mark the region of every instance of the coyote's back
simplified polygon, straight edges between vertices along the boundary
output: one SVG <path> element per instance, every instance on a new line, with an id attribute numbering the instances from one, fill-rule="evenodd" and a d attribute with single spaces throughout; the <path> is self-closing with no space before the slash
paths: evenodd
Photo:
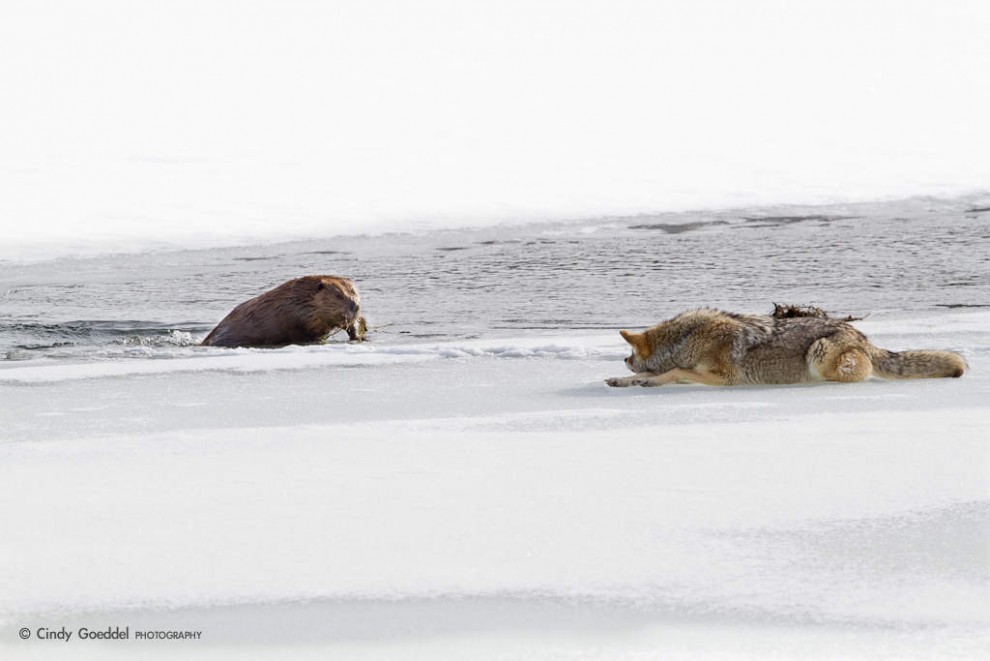
<path id="1" fill-rule="evenodd" d="M 794 314 L 793 307 L 788 315 L 744 315 L 709 309 L 688 311 L 641 333 L 620 332 L 633 349 L 626 363 L 635 376 L 608 379 L 606 383 L 613 386 L 656 386 L 675 382 L 702 383 L 712 385 L 761 384 L 782 384 L 824 380 L 846 382 L 861 381 L 872 376 L 894 379 L 950 377 L 961 377 L 966 367 L 961 355 L 946 351 L 916 351 L 892 352 L 875 346 L 847 320 L 831 318 L 817 310 L 806 314 Z"/>

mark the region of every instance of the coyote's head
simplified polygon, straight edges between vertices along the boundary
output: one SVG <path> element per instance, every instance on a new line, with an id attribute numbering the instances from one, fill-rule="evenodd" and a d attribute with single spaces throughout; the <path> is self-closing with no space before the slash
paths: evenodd
<path id="1" fill-rule="evenodd" d="M 620 335 L 631 345 L 632 351 L 631 355 L 625 358 L 625 363 L 632 372 L 637 373 L 648 371 L 652 369 L 647 363 L 653 354 L 653 350 L 646 333 L 637 333 L 624 330 L 620 330 Z"/>

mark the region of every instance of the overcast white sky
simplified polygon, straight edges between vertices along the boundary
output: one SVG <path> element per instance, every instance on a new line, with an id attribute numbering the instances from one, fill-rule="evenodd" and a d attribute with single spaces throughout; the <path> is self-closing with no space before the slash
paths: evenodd
<path id="1" fill-rule="evenodd" d="M 0 9 L 0 215 L 10 257 L 20 245 L 162 239 L 183 242 L 379 230 L 526 218 L 558 218 L 738 204 L 853 199 L 990 188 L 990 3 L 981 1 L 675 2 L 422 2 L 154 1 L 23 2 L 4 0 Z"/>

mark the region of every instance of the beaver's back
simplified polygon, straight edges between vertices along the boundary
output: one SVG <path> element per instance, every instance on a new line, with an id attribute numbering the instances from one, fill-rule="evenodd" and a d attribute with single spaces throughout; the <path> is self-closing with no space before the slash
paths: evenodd
<path id="1" fill-rule="evenodd" d="M 357 318 L 360 307 L 359 298 L 350 279 L 333 276 L 305 276 L 285 283 L 235 307 L 203 341 L 202 345 L 230 347 L 274 347 L 292 344 L 309 344 L 323 341 L 332 330 L 346 327 Z"/>

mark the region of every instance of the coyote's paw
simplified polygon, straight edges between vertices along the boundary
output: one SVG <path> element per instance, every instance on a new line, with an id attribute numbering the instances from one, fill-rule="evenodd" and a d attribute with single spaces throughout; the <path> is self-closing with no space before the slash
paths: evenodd
<path id="1" fill-rule="evenodd" d="M 627 387 L 632 385 L 631 381 L 633 377 L 613 377 L 605 380 L 605 382 L 608 386 L 615 387 Z"/>

